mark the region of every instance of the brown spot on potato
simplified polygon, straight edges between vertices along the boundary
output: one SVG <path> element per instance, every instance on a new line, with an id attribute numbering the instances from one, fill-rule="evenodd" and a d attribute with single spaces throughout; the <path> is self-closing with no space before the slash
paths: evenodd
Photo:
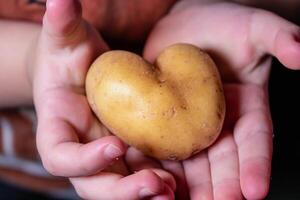
<path id="1" fill-rule="evenodd" d="M 172 107 L 166 111 L 162 113 L 162 115 L 168 118 L 171 118 L 175 116 L 176 114 L 176 108 L 174 107 Z"/>
<path id="2" fill-rule="evenodd" d="M 219 109 L 217 112 L 217 117 L 220 119 L 222 119 L 222 111 Z"/>
<path id="3" fill-rule="evenodd" d="M 214 140 L 215 138 L 215 136 L 213 135 L 207 135 L 206 138 L 208 142 L 210 142 Z"/>
<path id="4" fill-rule="evenodd" d="M 146 154 L 150 154 L 150 156 L 153 152 L 153 150 L 151 146 L 147 144 L 142 144 L 144 145 L 141 145 L 139 149 L 142 149 L 144 153 L 145 152 Z"/>
<path id="5" fill-rule="evenodd" d="M 223 120 L 224 115 L 223 117 L 224 112 L 224 108 L 222 104 L 220 102 L 218 105 L 217 116 L 220 120 Z"/>
<path id="6" fill-rule="evenodd" d="M 187 110 L 187 106 L 186 105 L 182 105 L 180 106 L 183 110 Z"/>
<path id="7" fill-rule="evenodd" d="M 203 85 L 204 84 L 210 83 L 208 82 L 213 78 L 211 77 L 204 77 L 202 81 Z"/>

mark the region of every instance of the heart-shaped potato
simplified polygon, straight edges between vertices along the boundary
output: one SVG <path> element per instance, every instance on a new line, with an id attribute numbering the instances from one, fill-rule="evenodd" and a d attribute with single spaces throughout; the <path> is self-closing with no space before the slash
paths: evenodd
<path id="1" fill-rule="evenodd" d="M 221 131 L 225 114 L 225 102 L 222 85 L 218 71 L 211 58 L 197 47 L 187 44 L 175 44 L 165 49 L 157 59 L 155 65 L 152 65 L 136 54 L 124 51 L 112 51 L 102 54 L 92 65 L 87 74 L 86 85 L 87 98 L 93 110 L 104 125 L 112 132 L 128 144 L 137 148 L 147 155 L 160 159 L 180 160 L 185 159 L 207 147 L 215 141 Z"/>

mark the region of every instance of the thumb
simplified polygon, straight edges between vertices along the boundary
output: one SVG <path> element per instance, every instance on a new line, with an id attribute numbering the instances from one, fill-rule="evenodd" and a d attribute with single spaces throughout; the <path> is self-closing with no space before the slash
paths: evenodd
<path id="1" fill-rule="evenodd" d="M 60 46 L 69 45 L 73 43 L 77 44 L 76 43 L 86 37 L 86 29 L 83 22 L 82 15 L 82 10 L 81 5 L 79 0 L 48 0 L 46 4 L 46 12 L 43 19 L 43 30 L 42 34 L 51 45 L 56 45 Z"/>
<path id="2" fill-rule="evenodd" d="M 296 25 L 270 12 L 259 10 L 254 13 L 251 27 L 251 37 L 253 44 L 261 44 L 261 50 L 270 54 L 274 56 L 279 59 L 282 64 L 291 69 L 300 69 L 300 39 L 299 41 L 300 33 L 300 28 Z"/>

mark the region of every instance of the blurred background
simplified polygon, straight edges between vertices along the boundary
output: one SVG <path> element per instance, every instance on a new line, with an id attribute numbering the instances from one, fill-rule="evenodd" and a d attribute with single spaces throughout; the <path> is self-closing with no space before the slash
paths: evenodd
<path id="1" fill-rule="evenodd" d="M 299 96 L 300 88 L 300 71 L 295 71 L 289 70 L 281 66 L 279 62 L 275 60 L 273 66 L 269 86 L 271 110 L 274 127 L 274 149 L 272 170 L 271 187 L 270 193 L 267 199 L 274 200 L 296 200 L 300 199 L 300 165 L 299 161 L 300 155 L 299 143 L 300 137 L 300 120 L 299 116 L 300 112 L 300 94 Z"/>

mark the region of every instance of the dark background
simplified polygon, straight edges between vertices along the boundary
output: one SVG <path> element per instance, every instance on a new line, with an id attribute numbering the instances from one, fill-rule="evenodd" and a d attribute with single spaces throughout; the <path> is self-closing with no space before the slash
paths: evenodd
<path id="1" fill-rule="evenodd" d="M 273 64 L 269 86 L 270 98 L 270 103 L 274 127 L 274 149 L 272 171 L 271 188 L 269 196 L 267 199 L 274 200 L 300 200 L 300 166 L 299 162 L 300 154 L 299 144 L 300 134 L 300 120 L 299 116 L 300 112 L 300 98 L 299 94 L 300 90 L 300 71 L 295 71 L 289 70 L 280 65 L 278 61 L 274 60 Z"/>

